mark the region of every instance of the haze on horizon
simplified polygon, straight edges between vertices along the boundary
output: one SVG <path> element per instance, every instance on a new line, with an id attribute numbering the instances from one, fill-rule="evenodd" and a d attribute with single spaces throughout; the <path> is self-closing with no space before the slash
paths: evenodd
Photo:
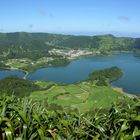
<path id="1" fill-rule="evenodd" d="M 119 36 L 123 36 L 140 37 L 140 27 L 139 29 L 140 17 L 139 15 L 140 11 L 140 7 L 139 9 L 140 1 L 138 0 L 116 0 L 118 1 L 112 0 L 72 0 L 68 1 L 64 0 L 5 0 L 3 1 L 1 0 L 0 9 L 0 32 L 18 32 L 22 31 L 27 32 L 43 32 L 58 33 L 69 34 L 84 35 L 107 34 L 113 34 Z"/>

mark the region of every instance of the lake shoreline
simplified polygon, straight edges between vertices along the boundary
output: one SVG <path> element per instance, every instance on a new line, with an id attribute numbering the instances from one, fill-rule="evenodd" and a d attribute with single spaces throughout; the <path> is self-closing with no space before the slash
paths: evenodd
<path id="1" fill-rule="evenodd" d="M 112 86 L 111 84 L 111 86 L 114 90 L 119 92 L 120 93 L 121 93 L 125 96 L 127 96 L 133 99 L 136 98 L 137 98 L 139 97 L 135 94 L 126 92 L 123 88 L 115 86 Z"/>
<path id="2" fill-rule="evenodd" d="M 25 74 L 22 78 L 26 80 L 26 77 L 29 76 L 27 75 L 31 73 L 22 69 L 14 68 L 1 67 L 0 68 L 0 69 L 5 70 L 10 70 L 8 71 L 15 70 L 21 72 L 23 72 Z"/>
<path id="3" fill-rule="evenodd" d="M 83 58 L 92 58 L 96 57 L 94 58 L 99 57 L 107 57 L 115 55 L 124 54 L 131 54 L 134 52 L 128 51 L 118 51 L 120 52 L 116 51 L 114 53 L 114 51 L 108 54 L 103 55 L 105 54 L 98 54 L 86 55 L 82 55 L 74 58 L 68 59 L 69 61 L 67 64 L 59 65 L 60 64 L 56 65 L 41 65 L 43 66 L 40 65 L 35 67 L 30 70 L 24 70 L 24 67 L 23 69 L 14 67 L 7 67 L 9 68 L 5 67 L 0 67 L 0 68 L 4 69 L 13 70 L 18 70 L 23 72 L 28 75 L 29 74 L 39 69 L 44 68 L 59 67 L 67 65 L 74 61 L 79 60 Z"/>
<path id="4" fill-rule="evenodd" d="M 139 58 L 133 56 L 133 53 L 119 53 L 109 56 L 90 56 L 82 57 L 75 59 L 71 60 L 71 61 L 68 65 L 56 66 L 47 66 L 39 67 L 39 69 L 36 69 L 30 72 L 25 70 L 12 67 L 13 68 L 1 67 L 1 69 L 10 70 L 15 70 L 20 71 L 24 73 L 24 76 L 22 76 L 23 79 L 34 80 L 48 81 L 52 81 L 56 83 L 75 84 L 81 81 L 83 81 L 87 79 L 88 78 L 86 74 L 88 73 L 88 74 L 97 70 L 101 70 L 105 68 L 107 68 L 111 66 L 117 66 L 121 68 L 125 75 L 130 76 L 126 73 L 126 68 L 125 67 L 125 72 L 123 68 L 125 63 L 127 67 L 133 64 L 132 60 L 138 64 Z M 119 85 L 117 83 L 117 87 L 124 87 L 124 89 L 128 89 L 127 91 L 125 90 L 124 91 L 133 95 L 137 95 L 140 87 L 136 88 L 136 93 L 134 88 L 133 92 L 130 93 L 129 90 L 132 91 L 130 85 L 128 88 L 124 86 L 127 84 L 128 81 L 128 84 L 133 83 L 132 81 L 136 79 L 135 78 L 133 75 L 133 79 L 129 80 L 127 77 L 127 81 L 121 80 L 119 81 L 123 82 L 121 86 L 120 82 Z M 131 68 L 133 68 L 133 66 L 130 66 L 127 70 L 130 74 L 131 73 Z M 137 73 L 135 71 L 136 69 L 134 68 L 134 72 L 133 70 L 132 72 L 136 77 Z M 71 74 L 72 74 L 72 72 L 75 76 L 74 78 Z M 124 77 L 123 75 L 123 79 L 125 79 L 126 76 Z M 57 69 L 60 70 L 58 74 L 58 72 Z M 111 83 L 112 88 L 115 84 L 113 85 L 112 85 Z M 72 67 L 74 68 L 70 69 L 72 65 Z M 133 84 L 131 84 L 132 86 L 133 88 Z"/>
<path id="5" fill-rule="evenodd" d="M 114 90 L 117 91 L 125 96 L 126 96 L 133 99 L 135 98 L 139 98 L 138 97 L 137 95 L 133 93 L 129 93 L 125 91 L 124 90 L 123 88 L 115 86 L 110 84 L 109 86 Z M 22 78 L 25 80 L 29 80 L 27 79 L 26 79 L 28 75 L 29 74 L 31 74 L 29 72 L 21 69 L 13 68 L 8 68 L 0 67 L 0 69 L 7 70 L 15 70 L 23 72 L 25 74 Z M 84 79 L 83 81 L 79 81 L 74 83 L 67 84 L 69 83 L 58 83 L 54 82 L 54 83 L 59 84 L 71 85 L 81 83 L 85 81 Z M 36 81 L 42 81 L 40 80 L 33 80 Z M 51 82 L 49 81 L 44 81 L 47 82 Z"/>

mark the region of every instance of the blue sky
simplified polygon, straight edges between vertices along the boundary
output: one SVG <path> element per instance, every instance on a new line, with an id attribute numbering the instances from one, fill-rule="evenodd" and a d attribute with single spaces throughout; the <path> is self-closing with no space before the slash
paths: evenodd
<path id="1" fill-rule="evenodd" d="M 18 31 L 37 32 L 65 33 L 66 34 L 81 34 L 85 35 L 104 34 L 111 33 L 116 35 L 129 36 L 140 36 L 140 0 L 0 0 L 0 32 L 14 32 Z"/>

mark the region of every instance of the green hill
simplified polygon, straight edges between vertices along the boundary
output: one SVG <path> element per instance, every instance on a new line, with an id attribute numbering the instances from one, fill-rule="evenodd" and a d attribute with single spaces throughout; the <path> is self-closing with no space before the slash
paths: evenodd
<path id="1" fill-rule="evenodd" d="M 43 57 L 47 55 L 48 55 L 48 50 L 55 47 L 58 48 L 75 48 L 73 49 L 81 48 L 85 48 L 103 51 L 130 51 L 140 47 L 140 39 L 131 38 L 125 37 L 116 37 L 112 35 L 91 36 L 84 36 L 64 35 L 57 34 L 41 33 L 31 33 L 21 32 L 18 32 L 14 33 L 0 33 L 0 57 L 4 59 L 5 57 L 10 58 L 37 58 Z"/>
<path id="2" fill-rule="evenodd" d="M 124 97 L 125 95 L 125 99 L 129 101 L 129 96 L 128 96 L 122 92 L 110 86 L 109 83 L 110 81 L 115 80 L 121 77 L 122 73 L 120 69 L 116 67 L 112 67 L 107 69 L 106 69 L 98 71 L 89 75 L 90 80 L 84 81 L 78 82 L 80 83 L 70 84 L 59 84 L 51 82 L 35 81 L 30 81 L 18 78 L 19 77 L 11 76 L 0 80 L 0 94 L 11 95 L 15 95 L 19 97 L 22 97 L 27 96 L 34 100 L 43 101 L 56 107 L 79 108 L 82 112 L 101 107 L 106 108 L 110 107 L 113 102 Z M 107 84 L 101 84 L 104 82 L 100 81 L 102 82 L 99 81 L 105 78 L 105 83 Z"/>
<path id="3" fill-rule="evenodd" d="M 89 80 L 94 81 L 96 81 L 96 85 L 102 86 L 107 85 L 109 84 L 107 83 L 117 80 L 122 77 L 123 73 L 121 69 L 115 66 L 114 67 L 108 68 L 101 70 L 96 71 L 90 74 L 89 79 Z"/>
<path id="4" fill-rule="evenodd" d="M 22 97 L 29 96 L 31 92 L 35 91 L 39 89 L 39 86 L 35 85 L 34 82 L 22 79 L 15 76 L 11 76 L 3 79 L 0 79 L 0 95 L 15 95 L 19 97 Z"/>

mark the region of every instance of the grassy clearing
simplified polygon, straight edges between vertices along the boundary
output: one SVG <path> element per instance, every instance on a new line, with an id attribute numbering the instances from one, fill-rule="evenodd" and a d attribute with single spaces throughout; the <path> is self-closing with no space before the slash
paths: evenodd
<path id="1" fill-rule="evenodd" d="M 86 111 L 94 108 L 107 108 L 111 106 L 113 102 L 114 102 L 119 99 L 122 99 L 125 95 L 125 100 L 129 100 L 129 96 L 128 98 L 127 96 L 109 86 L 96 86 L 93 84 L 89 82 L 82 82 L 78 84 L 63 85 L 55 84 L 51 83 L 53 82 L 36 82 L 40 87 L 47 88 L 49 85 L 50 87 L 50 88 L 38 91 L 32 92 L 30 96 L 31 98 L 39 100 L 43 100 L 44 99 L 50 104 L 52 103 L 60 105 L 64 107 L 68 106 L 76 108 L 78 108 L 83 111 Z"/>
<path id="2" fill-rule="evenodd" d="M 9 59 L 4 62 L 6 66 L 7 66 L 13 69 L 19 69 L 24 70 L 30 72 L 37 69 L 41 67 L 48 66 L 48 58 L 42 58 L 41 60 L 41 58 L 35 61 L 31 60 L 27 58 L 22 58 L 24 59 Z"/>
<path id="3" fill-rule="evenodd" d="M 23 69 L 29 66 L 30 64 L 31 66 L 31 60 L 27 59 L 10 59 L 6 61 L 5 64 L 11 68 Z"/>

